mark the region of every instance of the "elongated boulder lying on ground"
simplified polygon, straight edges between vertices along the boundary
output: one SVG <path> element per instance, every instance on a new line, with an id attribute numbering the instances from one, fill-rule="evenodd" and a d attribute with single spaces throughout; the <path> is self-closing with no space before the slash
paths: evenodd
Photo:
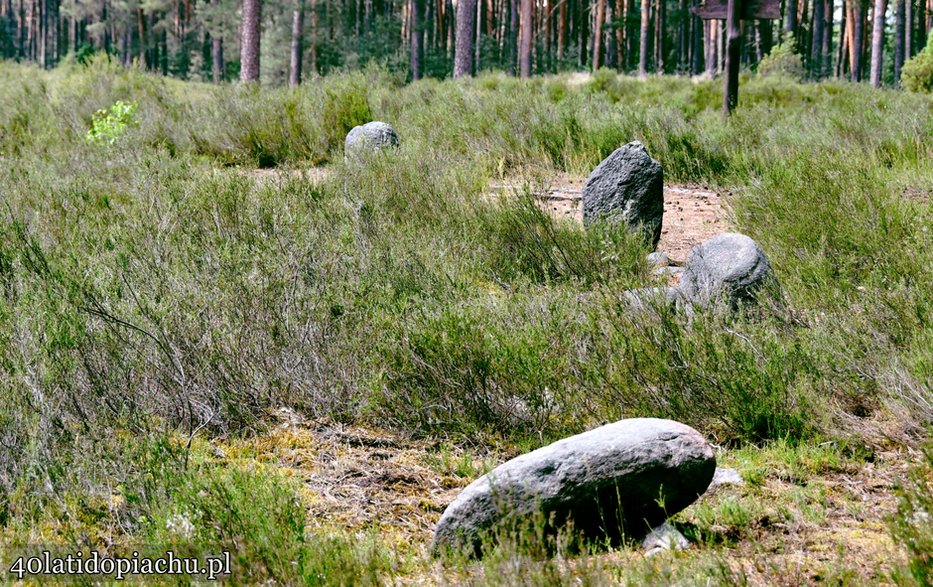
<path id="1" fill-rule="evenodd" d="M 646 232 L 652 246 L 656 246 L 660 238 L 663 212 L 663 171 L 658 161 L 652 159 L 641 142 L 633 141 L 616 150 L 599 164 L 586 181 L 582 192 L 583 214 L 584 223 L 588 224 L 601 219 L 618 222 L 623 222 L 632 227 L 641 226 Z"/>
<path id="2" fill-rule="evenodd" d="M 712 301 L 725 299 L 734 305 L 739 302 L 752 300 L 761 289 L 776 281 L 773 270 L 767 257 L 759 245 L 748 236 L 736 233 L 722 233 L 695 246 L 688 255 L 686 266 L 680 280 L 679 288 L 683 295 L 693 303 L 705 305 Z"/>
<path id="3" fill-rule="evenodd" d="M 546 532 L 552 534 L 570 524 L 586 538 L 619 543 L 623 537 L 639 539 L 671 515 L 686 507 L 705 492 L 713 477 L 716 465 L 713 449 L 697 431 L 681 423 L 663 419 L 637 418 L 623 420 L 562 440 L 511 460 L 470 484 L 445 511 L 436 527 L 432 548 L 435 553 L 451 548 L 480 556 L 483 535 L 502 529 L 518 529 L 537 520 L 549 520 Z"/>
<path id="4" fill-rule="evenodd" d="M 394 129 L 386 123 L 378 121 L 374 121 L 353 128 L 347 135 L 345 141 L 345 159 L 350 160 L 358 159 L 369 153 L 378 151 L 387 148 L 397 148 L 400 144 L 398 136 Z"/>

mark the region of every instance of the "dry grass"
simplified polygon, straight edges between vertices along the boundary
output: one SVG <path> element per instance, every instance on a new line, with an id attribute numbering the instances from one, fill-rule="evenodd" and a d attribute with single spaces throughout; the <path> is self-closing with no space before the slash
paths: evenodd
<path id="1" fill-rule="evenodd" d="M 727 576 L 716 581 L 760 586 L 812 584 L 828 580 L 864 585 L 887 584 L 890 573 L 904 560 L 904 551 L 891 540 L 885 519 L 896 511 L 897 500 L 893 490 L 914 458 L 908 450 L 882 450 L 864 460 L 832 446 L 790 448 L 779 444 L 759 450 L 722 451 L 719 464 L 738 468 L 748 481 L 745 486 L 721 485 L 673 519 L 695 542 L 687 551 L 646 558 L 640 549 L 630 548 L 556 563 L 568 577 L 597 573 L 601 580 L 636 581 L 636 577 L 656 574 L 674 563 L 680 573 L 716 564 L 728 568 Z M 433 529 L 443 510 L 469 482 L 493 466 L 517 454 L 514 449 L 490 449 L 478 455 L 468 447 L 411 439 L 384 430 L 319 421 L 306 421 L 291 412 L 279 410 L 280 423 L 264 435 L 251 439 L 215 443 L 230 463 L 261 462 L 302 483 L 301 497 L 307 510 L 310 530 L 321 532 L 361 533 L 375 529 L 387 546 L 407 562 L 392 581 L 401 584 L 499 583 L 482 563 L 450 565 L 430 559 L 427 552 Z"/>

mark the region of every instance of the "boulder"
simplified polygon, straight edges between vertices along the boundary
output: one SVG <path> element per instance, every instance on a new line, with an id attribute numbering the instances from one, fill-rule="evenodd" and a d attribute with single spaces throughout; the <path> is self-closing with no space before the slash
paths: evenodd
<path id="1" fill-rule="evenodd" d="M 658 251 L 649 253 L 646 257 L 646 262 L 649 267 L 666 267 L 671 265 L 671 261 L 665 253 Z"/>
<path id="2" fill-rule="evenodd" d="M 740 302 L 753 300 L 758 292 L 775 278 L 770 262 L 760 246 L 750 237 L 736 233 L 722 233 L 694 246 L 688 256 L 685 268 L 680 281 L 679 288 L 686 298 L 694 303 L 705 305 L 712 301 L 724 299 L 734 305 Z"/>
<path id="3" fill-rule="evenodd" d="M 600 219 L 616 222 L 623 222 L 632 227 L 640 227 L 645 230 L 652 246 L 656 246 L 660 238 L 663 212 L 663 171 L 659 162 L 651 158 L 641 141 L 633 141 L 616 150 L 599 164 L 586 181 L 582 192 L 583 214 L 584 223 L 589 224 Z"/>
<path id="4" fill-rule="evenodd" d="M 345 158 L 348 160 L 361 157 L 368 153 L 377 151 L 387 148 L 398 148 L 400 143 L 397 133 L 391 126 L 384 122 L 374 121 L 353 128 L 347 135 L 345 141 Z"/>
<path id="5" fill-rule="evenodd" d="M 448 548 L 480 556 L 483 538 L 500 530 L 522 529 L 546 519 L 544 532 L 550 536 L 570 525 L 585 538 L 619 544 L 623 538 L 640 539 L 670 516 L 686 507 L 706 491 L 716 467 L 713 449 L 697 431 L 681 423 L 663 419 L 637 418 L 621 420 L 557 442 L 511 460 L 470 484 L 444 512 L 435 530 L 431 551 L 437 553 Z"/>

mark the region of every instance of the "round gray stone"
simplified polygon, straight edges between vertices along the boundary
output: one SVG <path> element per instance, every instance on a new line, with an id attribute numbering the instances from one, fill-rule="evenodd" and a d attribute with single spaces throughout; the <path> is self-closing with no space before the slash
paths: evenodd
<path id="1" fill-rule="evenodd" d="M 622 222 L 632 227 L 641 226 L 646 232 L 652 246 L 656 246 L 660 238 L 663 213 L 663 171 L 659 162 L 651 158 L 641 141 L 633 141 L 616 150 L 599 164 L 586 181 L 582 192 L 583 214 L 584 223 L 589 224 L 598 220 Z"/>
<path id="2" fill-rule="evenodd" d="M 345 141 L 345 159 L 359 158 L 368 153 L 375 152 L 387 148 L 398 148 L 400 144 L 398 136 L 394 129 L 386 123 L 378 121 L 374 121 L 353 128 L 347 135 Z"/>
<path id="3" fill-rule="evenodd" d="M 775 279 L 774 272 L 766 255 L 759 245 L 748 236 L 736 233 L 724 233 L 713 237 L 695 246 L 688 255 L 686 265 L 679 284 L 679 289 L 691 302 L 705 304 L 718 299 L 725 299 L 733 304 L 754 299 L 756 293 L 770 281 Z"/>
<path id="4" fill-rule="evenodd" d="M 623 537 L 639 539 L 670 516 L 683 509 L 704 493 L 713 477 L 716 466 L 714 451 L 700 433 L 685 425 L 667 419 L 637 418 L 618 421 L 560 441 L 510 460 L 469 485 L 444 512 L 435 530 L 432 549 L 436 553 L 449 548 L 480 556 L 483 535 L 501 529 L 515 529 L 539 519 L 548 520 L 545 530 L 549 535 L 570 524 L 586 538 L 619 543 Z"/>

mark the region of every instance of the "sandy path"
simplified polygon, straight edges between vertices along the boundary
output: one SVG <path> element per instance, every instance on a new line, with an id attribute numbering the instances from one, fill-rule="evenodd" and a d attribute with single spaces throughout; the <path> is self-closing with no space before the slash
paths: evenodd
<path id="1" fill-rule="evenodd" d="M 664 213 L 661 239 L 657 249 L 664 252 L 674 261 L 685 261 L 688 253 L 693 246 L 714 235 L 729 230 L 728 210 L 718 194 L 710 190 L 691 186 L 670 185 L 664 187 Z M 583 179 L 562 177 L 550 182 L 547 187 L 534 189 L 542 208 L 558 218 L 568 218 L 582 223 L 582 202 L 581 198 Z M 522 182 L 504 182 L 492 184 L 493 191 L 500 193 L 514 190 Z"/>
<path id="2" fill-rule="evenodd" d="M 705 239 L 727 230 L 729 214 L 725 204 L 717 193 L 701 187 L 670 185 L 664 187 L 664 213 L 661 239 L 657 249 L 664 252 L 674 261 L 683 262 L 692 247 Z M 532 190 L 538 198 L 540 206 L 557 218 L 568 218 L 582 223 L 582 206 L 581 195 L 585 178 L 560 176 L 551 180 L 535 186 Z M 311 181 L 322 181 L 330 175 L 330 169 L 314 167 L 300 170 L 257 169 L 247 172 L 253 177 L 262 182 L 280 181 L 288 177 L 303 177 Z M 499 196 L 520 190 L 524 183 L 523 179 L 516 178 L 490 183 L 490 195 Z"/>

